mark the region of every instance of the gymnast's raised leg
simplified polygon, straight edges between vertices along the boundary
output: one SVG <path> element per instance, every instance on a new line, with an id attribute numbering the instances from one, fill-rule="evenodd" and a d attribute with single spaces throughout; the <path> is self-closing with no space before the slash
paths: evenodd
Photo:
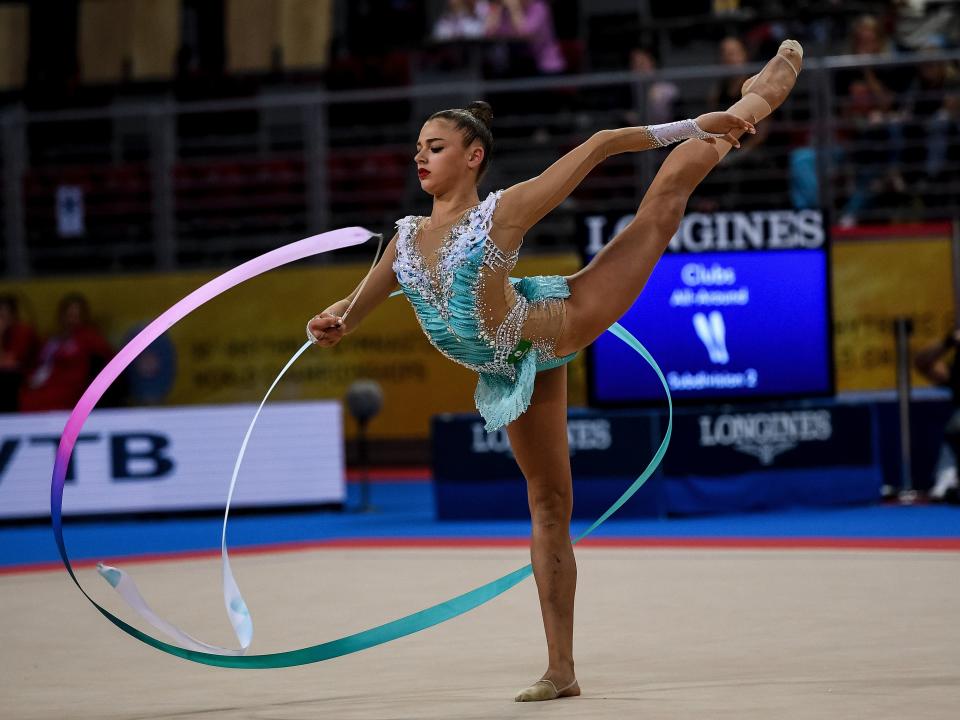
<path id="1" fill-rule="evenodd" d="M 673 150 L 664 162 L 647 192 L 633 221 L 622 231 L 581 271 L 568 278 L 571 294 L 566 304 L 567 318 L 564 332 L 557 344 L 557 354 L 561 356 L 584 348 L 622 316 L 636 300 L 660 257 L 679 226 L 689 197 L 697 186 L 731 149 L 731 145 L 721 138 L 713 144 L 692 138 Z M 794 86 L 802 63 L 802 47 L 788 39 L 760 73 L 744 83 L 743 97 L 727 111 L 753 123 L 763 119 L 783 103 Z M 733 131 L 734 137 L 739 137 L 743 131 Z"/>

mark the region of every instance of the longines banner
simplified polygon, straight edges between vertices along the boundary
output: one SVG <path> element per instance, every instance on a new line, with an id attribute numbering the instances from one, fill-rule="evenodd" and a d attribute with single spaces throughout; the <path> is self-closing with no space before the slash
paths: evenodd
<path id="1" fill-rule="evenodd" d="M 819 210 L 779 210 L 687 214 L 635 303 L 621 318 L 621 323 L 637 335 L 663 367 L 668 385 L 678 400 L 713 402 L 750 398 L 822 395 L 832 392 L 827 235 Z M 663 390 L 651 372 L 638 372 L 630 350 L 606 335 L 591 346 L 591 392 L 595 404 L 616 405 L 659 401 Z M 580 217 L 580 241 L 584 258 L 592 258 L 633 216 L 601 215 Z"/>
<path id="2" fill-rule="evenodd" d="M 807 403 L 781 403 L 771 407 L 755 406 L 708 412 L 685 410 L 676 414 L 671 450 L 666 456 L 663 471 L 666 476 L 666 504 L 670 511 L 679 514 L 738 512 L 796 506 L 816 507 L 878 502 L 884 475 L 879 460 L 874 407 L 827 402 L 815 406 Z"/>
<path id="3" fill-rule="evenodd" d="M 680 410 L 676 413 L 671 450 L 665 458 L 664 471 L 671 476 L 694 475 L 712 476 L 731 475 L 774 469 L 820 468 L 846 466 L 871 466 L 875 464 L 873 419 L 869 407 L 864 405 L 809 406 L 785 405 L 764 409 L 755 407 L 714 412 Z"/>
<path id="4" fill-rule="evenodd" d="M 370 265 L 344 264 L 283 269 L 258 277 L 214 299 L 171 329 L 140 356 L 126 377 L 134 404 L 169 405 L 211 404 L 259 401 L 276 374 L 305 339 L 304 326 L 308 317 L 349 293 L 362 278 Z M 364 320 L 363 325 L 333 350 L 312 349 L 293 366 L 272 396 L 280 400 L 341 399 L 353 380 L 371 377 L 383 386 L 385 397 L 383 410 L 368 426 L 371 439 L 427 439 L 432 414 L 471 411 L 477 375 L 442 357 L 427 341 L 407 301 L 401 297 L 387 300 Z M 211 278 L 212 274 L 195 272 L 60 280 L 42 280 L 0 283 L 0 292 L 15 292 L 21 300 L 21 313 L 44 333 L 52 331 L 57 301 L 65 292 L 80 291 L 89 298 L 96 322 L 117 347 L 166 308 Z M 577 255 L 571 254 L 520 259 L 514 275 L 571 274 L 581 268 Z M 585 405 L 584 360 L 579 357 L 569 368 L 571 404 Z M 356 431 L 355 423 L 348 419 L 345 435 L 352 437 Z"/>
<path id="5" fill-rule="evenodd" d="M 813 391 L 828 370 L 821 361 L 826 352 L 825 333 L 832 334 L 835 391 L 839 392 L 895 388 L 895 351 L 892 327 L 896 316 L 910 316 L 915 328 L 911 343 L 914 352 L 954 328 L 954 286 L 950 223 L 938 223 L 832 228 L 830 245 L 820 210 L 781 210 L 686 214 L 636 308 L 638 337 L 662 360 L 675 394 L 778 395 L 796 389 Z M 633 213 L 581 214 L 578 231 L 581 253 L 589 260 L 634 218 Z M 614 386 L 594 385 L 594 395 L 598 401 L 647 400 L 657 391 L 654 377 L 641 388 L 630 390 L 607 367 L 601 376 Z M 784 376 L 757 366 L 764 353 L 785 351 L 790 362 L 783 365 Z M 822 306 L 829 277 L 832 328 L 819 328 L 816 319 L 825 317 Z M 640 304 L 655 301 L 658 293 L 664 294 L 658 312 Z M 760 340 L 744 359 L 744 349 L 752 334 Z M 913 384 L 921 386 L 929 383 L 914 371 Z M 752 253 L 756 258 L 756 268 L 744 258 Z M 656 347 L 656 337 L 664 333 L 663 347 Z M 607 354 L 602 338 L 594 348 Z M 610 353 L 619 352 L 616 343 L 610 343 Z M 698 351 L 702 368 L 694 368 Z M 684 354 L 671 362 L 670 353 Z M 829 247 L 829 275 L 825 260 Z"/>
<path id="6" fill-rule="evenodd" d="M 222 509 L 225 503 L 234 462 L 256 405 L 100 410 L 93 412 L 83 429 L 69 467 L 64 497 L 64 514 L 94 514 Z M 247 449 L 234 498 L 234 507 L 250 507 L 342 503 L 345 499 L 345 484 L 341 408 L 338 402 L 271 403 L 265 407 Z M 0 519 L 49 516 L 51 470 L 60 435 L 69 414 L 65 412 L 0 416 Z"/>
<path id="7" fill-rule="evenodd" d="M 443 415 L 434 417 L 432 435 L 432 465 L 437 513 L 439 519 L 528 518 L 525 481 L 514 458 L 506 430 L 487 433 L 479 415 Z M 656 414 L 632 412 L 598 413 L 593 411 L 572 411 L 568 417 L 567 438 L 574 485 L 573 517 L 594 519 L 607 509 L 636 477 L 653 454 L 662 437 L 663 430 Z M 626 517 L 656 516 L 662 513 L 659 478 L 653 477 L 618 513 Z"/>

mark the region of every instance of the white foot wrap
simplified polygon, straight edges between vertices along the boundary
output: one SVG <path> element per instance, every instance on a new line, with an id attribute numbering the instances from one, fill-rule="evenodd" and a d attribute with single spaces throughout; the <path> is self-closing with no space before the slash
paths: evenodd
<path id="1" fill-rule="evenodd" d="M 694 138 L 698 139 L 721 138 L 724 134 L 710 133 L 702 130 L 693 119 L 688 119 L 680 121 L 657 125 L 647 126 L 656 147 L 664 147 L 685 140 Z"/>

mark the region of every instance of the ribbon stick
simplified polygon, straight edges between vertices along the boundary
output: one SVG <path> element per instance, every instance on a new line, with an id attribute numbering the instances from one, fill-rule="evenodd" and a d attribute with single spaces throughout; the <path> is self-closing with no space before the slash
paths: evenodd
<path id="1" fill-rule="evenodd" d="M 271 269 L 316 254 L 364 242 L 374 234 L 362 228 L 349 228 L 318 235 L 271 251 L 215 278 L 171 307 L 131 340 L 107 365 L 89 386 L 69 417 L 56 455 L 51 488 L 51 513 L 53 530 L 60 556 L 72 580 L 93 606 L 111 623 L 138 640 L 166 653 L 205 665 L 251 669 L 289 667 L 313 663 L 356 652 L 426 629 L 468 612 L 508 590 L 533 573 L 529 564 L 458 596 L 390 622 L 327 642 L 280 653 L 244 655 L 252 639 L 253 625 L 230 567 L 226 544 L 226 526 L 232 497 L 247 443 L 266 400 L 289 368 L 313 344 L 307 341 L 286 364 L 267 391 L 248 428 L 232 473 L 221 538 L 224 602 L 240 646 L 239 650 L 224 648 L 203 643 L 156 615 L 142 597 L 132 579 L 121 570 L 100 564 L 97 570 L 142 618 L 179 644 L 171 644 L 157 639 L 132 626 L 95 602 L 79 583 L 67 555 L 62 530 L 62 499 L 67 466 L 80 430 L 98 400 L 120 374 L 154 339 L 196 308 L 235 285 Z M 669 408 L 668 425 L 659 449 L 640 475 L 599 519 L 573 541 L 578 542 L 593 532 L 637 492 L 660 464 L 670 441 L 673 421 L 672 401 L 666 380 L 653 358 L 628 330 L 616 323 L 607 329 L 641 356 L 656 373 L 665 391 Z"/>

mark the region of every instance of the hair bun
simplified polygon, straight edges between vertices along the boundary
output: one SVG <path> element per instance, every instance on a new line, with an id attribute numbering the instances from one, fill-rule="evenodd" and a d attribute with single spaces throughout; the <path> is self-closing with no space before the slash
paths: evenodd
<path id="1" fill-rule="evenodd" d="M 493 118 L 493 112 L 490 104 L 482 100 L 478 100 L 470 103 L 464 110 L 478 119 L 487 129 L 491 129 Z"/>

